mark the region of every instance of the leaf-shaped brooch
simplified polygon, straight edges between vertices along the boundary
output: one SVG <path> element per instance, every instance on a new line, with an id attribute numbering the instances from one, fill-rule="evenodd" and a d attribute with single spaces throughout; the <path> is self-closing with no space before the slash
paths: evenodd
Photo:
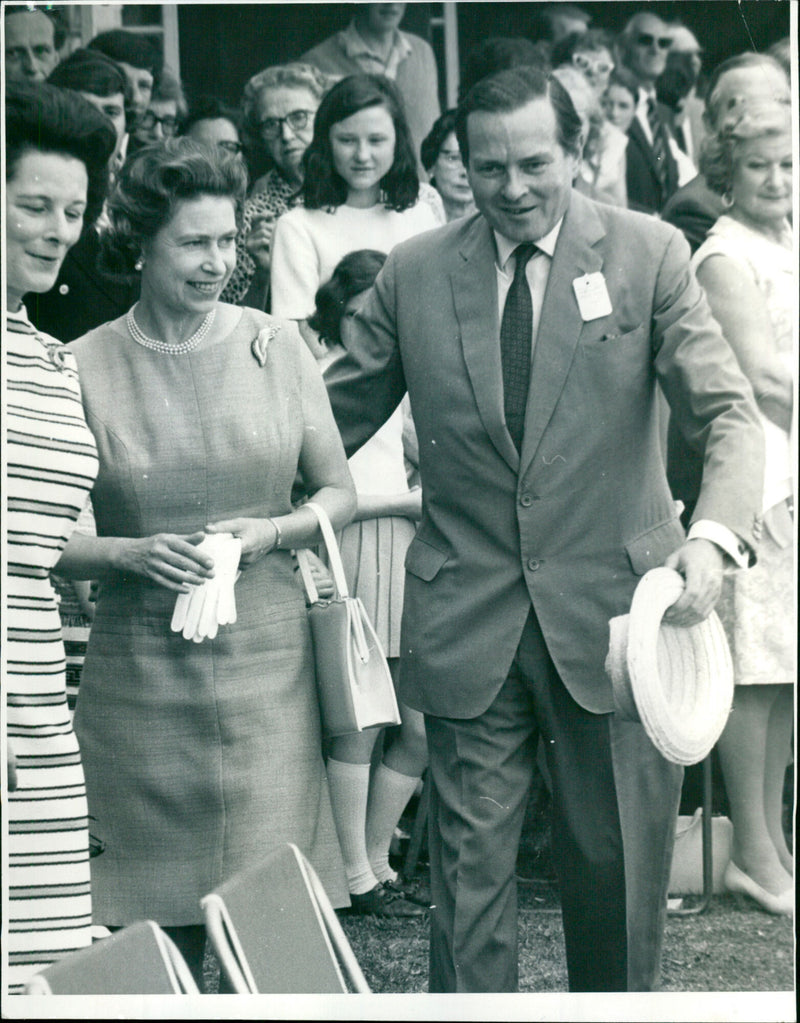
<path id="1" fill-rule="evenodd" d="M 280 330 L 280 325 L 269 324 L 265 326 L 258 332 L 251 345 L 251 350 L 254 356 L 262 368 L 266 365 L 267 351 L 270 342 L 273 340 Z"/>
<path id="2" fill-rule="evenodd" d="M 58 371 L 63 372 L 67 370 L 68 366 L 66 357 L 67 353 L 63 345 L 59 344 L 46 344 L 46 349 L 50 360 Z"/>

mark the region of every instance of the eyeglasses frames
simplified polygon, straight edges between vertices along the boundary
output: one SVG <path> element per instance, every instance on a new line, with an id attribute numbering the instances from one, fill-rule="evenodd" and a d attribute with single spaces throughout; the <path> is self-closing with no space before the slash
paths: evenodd
<path id="1" fill-rule="evenodd" d="M 149 131 L 154 129 L 159 123 L 165 135 L 171 136 L 175 134 L 178 128 L 178 119 L 170 115 L 159 117 L 151 111 L 146 111 L 140 118 L 138 123 L 141 128 Z"/>
<path id="2" fill-rule="evenodd" d="M 609 74 L 614 68 L 614 63 L 602 58 L 598 58 L 594 59 L 584 53 L 573 53 L 571 60 L 573 65 L 579 70 L 583 72 L 590 72 L 600 74 Z"/>
<path id="3" fill-rule="evenodd" d="M 314 111 L 298 109 L 290 112 L 285 117 L 275 118 L 265 118 L 258 126 L 261 137 L 266 140 L 274 140 L 281 134 L 282 126 L 285 122 L 293 132 L 300 131 L 306 128 L 314 116 Z"/>
<path id="4" fill-rule="evenodd" d="M 637 45 L 645 47 L 651 47 L 655 45 L 662 50 L 668 50 L 672 44 L 672 37 L 657 37 L 650 33 L 640 33 L 637 38 Z"/>
<path id="5" fill-rule="evenodd" d="M 226 151 L 237 155 L 242 152 L 242 144 L 236 141 L 230 140 L 219 140 L 217 143 L 218 146 Z"/>

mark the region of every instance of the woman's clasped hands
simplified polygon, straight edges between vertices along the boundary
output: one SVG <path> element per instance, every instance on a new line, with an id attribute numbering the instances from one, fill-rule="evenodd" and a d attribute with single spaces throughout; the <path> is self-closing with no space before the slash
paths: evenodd
<path id="1" fill-rule="evenodd" d="M 230 533 L 207 534 L 195 547 L 196 552 L 211 561 L 213 573 L 195 585 L 187 592 L 181 592 L 177 597 L 171 625 L 172 631 L 181 632 L 185 639 L 200 642 L 206 638 L 215 638 L 220 625 L 233 624 L 236 620 L 234 586 L 239 574 L 238 568 L 242 553 L 242 540 Z"/>

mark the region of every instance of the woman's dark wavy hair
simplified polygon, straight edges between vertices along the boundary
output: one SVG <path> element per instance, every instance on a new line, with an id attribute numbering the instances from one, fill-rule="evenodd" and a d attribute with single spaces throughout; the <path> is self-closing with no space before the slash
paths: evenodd
<path id="1" fill-rule="evenodd" d="M 242 117 L 240 111 L 225 103 L 215 96 L 201 95 L 193 99 L 189 106 L 188 115 L 183 119 L 182 133 L 186 135 L 194 125 L 201 121 L 223 119 L 229 121 L 240 136 L 242 131 Z"/>
<path id="2" fill-rule="evenodd" d="M 386 259 L 386 254 L 376 250 L 363 249 L 350 252 L 339 261 L 330 279 L 317 290 L 315 298 L 315 312 L 308 318 L 308 324 L 328 343 L 341 343 L 341 322 L 345 306 L 350 299 L 371 287 Z"/>
<path id="3" fill-rule="evenodd" d="M 394 84 L 382 76 L 363 73 L 349 76 L 336 83 L 325 95 L 315 117 L 313 138 L 303 157 L 304 181 L 301 191 L 305 206 L 312 209 L 331 208 L 345 204 L 349 187 L 335 169 L 329 134 L 332 126 L 364 109 L 375 106 L 383 106 L 392 118 L 396 135 L 394 159 L 390 169 L 380 182 L 384 204 L 390 209 L 402 211 L 414 205 L 418 198 L 419 184 L 414 153 L 401 98 Z"/>
<path id="4" fill-rule="evenodd" d="M 125 162 L 107 206 L 110 225 L 103 235 L 101 247 L 101 261 L 107 272 L 120 276 L 130 276 L 141 253 L 143 243 L 153 238 L 171 219 L 179 202 L 205 196 L 217 196 L 233 199 L 238 224 L 240 224 L 247 183 L 246 170 L 235 156 L 203 146 L 189 138 L 179 137 L 141 148 Z"/>
<path id="5" fill-rule="evenodd" d="M 84 217 L 84 227 L 93 224 L 101 212 L 108 185 L 108 162 L 116 145 L 116 133 L 109 119 L 77 92 L 41 82 L 33 83 L 8 82 L 6 86 L 6 182 L 13 180 L 21 158 L 28 152 L 53 153 L 75 158 L 85 165 L 88 179 L 87 201 Z"/>
<path id="6" fill-rule="evenodd" d="M 456 108 L 452 108 L 445 111 L 434 123 L 430 131 L 421 144 L 420 156 L 422 164 L 426 171 L 430 173 L 439 156 L 442 147 L 448 137 L 455 131 L 456 115 Z"/>
<path id="7" fill-rule="evenodd" d="M 50 84 L 92 94 L 103 98 L 122 93 L 126 106 L 131 100 L 131 89 L 128 79 L 123 70 L 117 63 L 100 51 L 83 48 L 74 51 L 57 65 L 48 78 Z"/>

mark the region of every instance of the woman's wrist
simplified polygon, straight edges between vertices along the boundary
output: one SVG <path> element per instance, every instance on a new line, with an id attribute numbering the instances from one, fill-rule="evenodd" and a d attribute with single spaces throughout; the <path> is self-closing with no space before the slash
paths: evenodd
<path id="1" fill-rule="evenodd" d="M 271 553 L 281 549 L 282 543 L 282 534 L 280 526 L 273 518 L 269 517 L 266 521 L 270 524 L 274 532 L 274 536 L 271 544 L 267 549 L 265 553 Z"/>

